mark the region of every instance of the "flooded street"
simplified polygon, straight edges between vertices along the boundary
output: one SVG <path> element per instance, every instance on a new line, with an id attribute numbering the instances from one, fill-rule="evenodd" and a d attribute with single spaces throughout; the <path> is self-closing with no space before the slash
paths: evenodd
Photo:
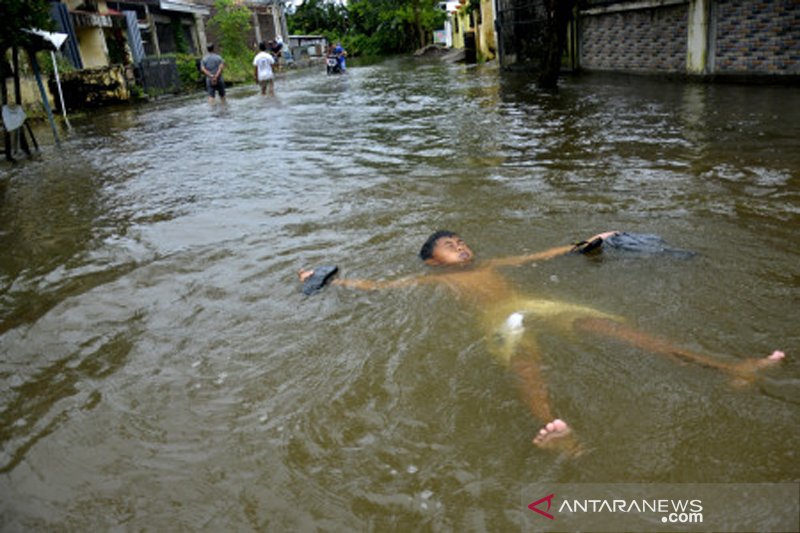
<path id="1" fill-rule="evenodd" d="M 300 71 L 276 82 L 277 99 L 263 99 L 254 85 L 232 89 L 227 107 L 210 108 L 201 94 L 77 117 L 60 150 L 48 145 L 39 159 L 0 167 L 0 529 L 6 531 L 87 530 L 515 531 L 524 525 L 531 483 L 724 483 L 797 482 L 800 477 L 800 89 L 787 87 L 688 84 L 653 78 L 592 76 L 564 80 L 557 95 L 537 91 L 531 78 L 501 74 L 492 69 L 399 60 L 352 68 L 343 77 Z M 612 229 L 661 234 L 674 247 L 697 252 L 692 259 L 605 252 L 599 257 L 570 256 L 502 271 L 519 292 L 586 305 L 624 316 L 629 323 L 685 347 L 732 362 L 785 349 L 789 359 L 746 387 L 734 387 L 724 372 L 674 361 L 610 340 L 545 332 L 538 338 L 555 414 L 571 423 L 585 453 L 572 459 L 530 445 L 540 426 L 519 399 L 512 374 L 492 356 L 474 310 L 435 285 L 366 292 L 335 286 L 309 298 L 300 293 L 297 269 L 337 263 L 344 278 L 394 279 L 429 271 L 416 256 L 423 241 L 436 229 L 458 230 L 481 259 L 531 253 Z"/>

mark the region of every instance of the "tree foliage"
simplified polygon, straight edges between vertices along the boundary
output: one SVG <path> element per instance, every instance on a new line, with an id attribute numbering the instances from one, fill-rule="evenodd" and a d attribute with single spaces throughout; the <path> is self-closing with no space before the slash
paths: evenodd
<path id="1" fill-rule="evenodd" d="M 247 43 L 247 37 L 251 30 L 252 14 L 244 5 L 234 0 L 215 0 L 215 13 L 208 23 L 219 37 L 219 50 L 229 57 L 249 56 L 250 52 Z"/>
<path id="2" fill-rule="evenodd" d="M 4 46 L 27 46 L 30 41 L 30 35 L 21 30 L 34 28 L 52 31 L 54 27 L 54 23 L 50 15 L 50 4 L 48 0 L 0 0 L 0 43 Z"/>
<path id="3" fill-rule="evenodd" d="M 330 33 L 342 36 L 348 31 L 348 16 L 347 9 L 340 3 L 323 0 L 305 0 L 287 20 L 288 29 L 290 34 L 309 34 Z"/>
<path id="4" fill-rule="evenodd" d="M 251 56 L 247 39 L 251 32 L 251 26 L 252 14 L 248 8 L 236 0 L 215 0 L 215 12 L 209 22 L 211 29 L 217 34 L 219 42 L 216 50 L 223 56 L 226 66 L 226 74 L 229 80 L 249 77 Z"/>
<path id="5" fill-rule="evenodd" d="M 445 19 L 445 12 L 438 8 L 438 0 L 350 0 L 346 6 L 332 0 L 307 0 L 287 19 L 291 33 L 322 34 L 332 40 L 342 41 L 351 54 L 390 54 L 410 51 L 423 46 L 430 41 L 433 31 L 442 27 Z"/>

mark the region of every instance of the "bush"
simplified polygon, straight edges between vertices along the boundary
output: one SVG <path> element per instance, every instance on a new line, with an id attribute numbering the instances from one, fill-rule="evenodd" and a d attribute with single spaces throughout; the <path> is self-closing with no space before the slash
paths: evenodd
<path id="1" fill-rule="evenodd" d="M 347 35 L 342 41 L 344 47 L 347 51 L 349 56 L 366 56 L 377 55 L 382 52 L 378 39 L 374 36 L 368 36 L 363 34 Z"/>
<path id="2" fill-rule="evenodd" d="M 176 64 L 181 85 L 184 90 L 191 90 L 197 88 L 202 87 L 203 83 L 203 78 L 201 73 L 198 68 L 198 63 L 201 58 L 188 54 L 180 54 L 175 54 Z"/>
<path id="3" fill-rule="evenodd" d="M 241 83 L 251 81 L 253 76 L 252 58 L 248 52 L 248 55 L 243 57 L 231 56 L 222 54 L 222 56 L 225 62 L 225 68 L 223 72 L 223 76 L 226 82 L 234 82 Z"/>
<path id="4" fill-rule="evenodd" d="M 251 69 L 252 53 L 247 44 L 247 37 L 251 30 L 252 14 L 245 6 L 233 0 L 216 0 L 215 5 L 216 12 L 209 22 L 210 26 L 219 36 L 219 43 L 218 52 L 223 58 L 225 62 L 225 69 L 223 75 L 226 80 L 241 82 L 251 78 Z"/>
<path id="5" fill-rule="evenodd" d="M 42 74 L 48 77 L 54 77 L 54 69 L 51 56 L 49 51 L 40 51 L 36 53 L 36 58 L 41 70 Z M 66 73 L 73 72 L 76 70 L 69 60 L 60 53 L 56 53 L 56 64 L 60 76 Z M 24 65 L 27 69 L 27 62 L 21 62 L 21 67 Z"/>

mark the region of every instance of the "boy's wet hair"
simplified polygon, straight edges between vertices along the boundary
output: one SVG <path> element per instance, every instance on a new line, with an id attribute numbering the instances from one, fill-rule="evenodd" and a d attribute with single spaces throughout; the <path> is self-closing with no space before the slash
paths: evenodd
<path id="1" fill-rule="evenodd" d="M 458 236 L 455 232 L 444 230 L 438 230 L 429 236 L 425 243 L 423 245 L 419 253 L 419 257 L 424 261 L 432 258 L 433 252 L 435 248 L 437 241 L 442 238 Z"/>
<path id="2" fill-rule="evenodd" d="M 208 43 L 207 47 L 207 51 L 209 52 L 213 52 L 214 50 L 214 43 Z"/>
<path id="3" fill-rule="evenodd" d="M 262 51 L 266 51 L 267 49 L 267 45 L 262 40 L 259 44 L 259 50 Z"/>

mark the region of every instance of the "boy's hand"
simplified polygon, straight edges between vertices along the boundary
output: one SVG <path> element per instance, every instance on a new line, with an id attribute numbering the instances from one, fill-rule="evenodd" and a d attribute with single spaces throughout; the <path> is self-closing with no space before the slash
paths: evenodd
<path id="1" fill-rule="evenodd" d="M 610 231 L 602 233 L 593 236 L 586 240 L 589 242 L 599 238 L 599 239 L 604 240 L 615 235 L 619 234 L 619 232 L 617 231 Z"/>
<path id="2" fill-rule="evenodd" d="M 604 240 L 620 233 L 616 231 L 609 231 L 594 235 L 585 241 L 576 242 L 571 252 L 576 252 L 582 254 L 587 254 L 598 251 L 602 247 Z"/>
<path id="3" fill-rule="evenodd" d="M 297 274 L 300 281 L 302 283 L 304 282 L 314 274 L 314 270 L 313 269 L 307 270 L 300 269 Z"/>

